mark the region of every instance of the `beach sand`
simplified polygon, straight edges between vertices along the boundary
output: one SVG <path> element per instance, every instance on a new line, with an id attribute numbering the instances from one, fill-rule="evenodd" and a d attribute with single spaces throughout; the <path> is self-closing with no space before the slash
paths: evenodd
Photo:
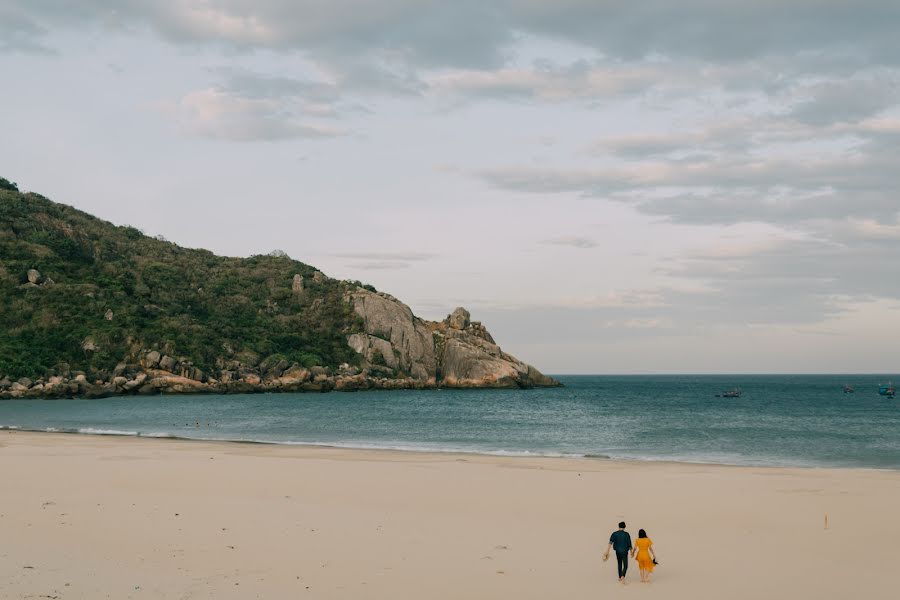
<path id="1" fill-rule="evenodd" d="M 894 568 L 900 534 L 900 472 L 861 470 L 756 468 L 597 460 L 429 454 L 3 431 L 0 437 L 0 598 L 412 599 L 457 598 L 563 599 L 614 598 L 718 599 L 898 597 Z M 650 585 L 640 584 L 633 564 L 625 587 L 616 582 L 615 559 L 600 561 L 609 536 L 622 518 L 633 535 L 643 526 L 654 541 L 661 562 Z"/>

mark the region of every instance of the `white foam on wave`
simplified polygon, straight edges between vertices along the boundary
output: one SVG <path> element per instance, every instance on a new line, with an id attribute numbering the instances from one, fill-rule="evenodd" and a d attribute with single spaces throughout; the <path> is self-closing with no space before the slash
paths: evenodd
<path id="1" fill-rule="evenodd" d="M 137 436 L 141 434 L 136 431 L 130 431 L 110 429 L 86 428 L 80 428 L 76 431 L 81 434 L 100 435 L 125 436 Z"/>
<path id="2" fill-rule="evenodd" d="M 578 458 L 585 458 L 586 454 L 576 453 L 550 452 L 519 450 L 496 450 L 465 447 L 442 447 L 423 445 L 396 443 L 353 442 L 336 442 L 277 440 L 250 438 L 216 438 L 196 437 L 194 438 L 182 438 L 203 441 L 214 441 L 293 446 L 303 446 L 360 450 L 371 450 L 430 453 L 465 454 L 518 457 Z"/>

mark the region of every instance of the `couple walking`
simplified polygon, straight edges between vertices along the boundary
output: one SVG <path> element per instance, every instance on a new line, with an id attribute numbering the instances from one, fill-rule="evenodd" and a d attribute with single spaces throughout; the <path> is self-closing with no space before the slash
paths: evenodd
<path id="1" fill-rule="evenodd" d="M 610 548 L 616 552 L 619 581 L 624 584 L 627 571 L 629 552 L 632 558 L 636 557 L 639 566 L 641 582 L 650 582 L 650 576 L 657 562 L 652 542 L 648 537 L 644 529 L 639 530 L 636 546 L 633 546 L 630 534 L 626 530 L 626 522 L 619 522 L 619 529 L 611 534 L 608 547 L 603 557 L 604 561 L 608 560 Z"/>

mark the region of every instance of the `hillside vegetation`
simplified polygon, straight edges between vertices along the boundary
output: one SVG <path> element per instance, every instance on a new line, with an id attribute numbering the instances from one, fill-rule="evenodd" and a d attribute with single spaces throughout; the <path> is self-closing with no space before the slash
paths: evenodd
<path id="1" fill-rule="evenodd" d="M 283 361 L 309 367 L 358 363 L 359 357 L 346 343 L 347 334 L 360 330 L 359 319 L 342 297 L 349 284 L 324 277 L 312 267 L 279 253 L 247 258 L 222 257 L 205 250 L 190 249 L 145 235 L 133 226 L 117 226 L 34 193 L 21 193 L 14 184 L 0 177 L 0 378 L 44 377 L 63 370 L 81 371 L 101 378 L 121 362 L 138 360 L 141 354 L 153 349 L 210 373 L 225 368 L 230 364 Z M 303 291 L 291 290 L 297 274 L 302 276 Z"/>

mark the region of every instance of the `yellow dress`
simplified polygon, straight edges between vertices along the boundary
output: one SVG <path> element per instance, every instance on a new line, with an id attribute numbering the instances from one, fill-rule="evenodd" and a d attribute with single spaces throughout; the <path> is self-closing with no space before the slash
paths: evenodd
<path id="1" fill-rule="evenodd" d="M 649 548 L 652 544 L 652 541 L 648 538 L 638 538 L 635 543 L 637 548 L 637 553 L 636 558 L 639 568 L 648 572 L 652 572 L 654 567 Z"/>

